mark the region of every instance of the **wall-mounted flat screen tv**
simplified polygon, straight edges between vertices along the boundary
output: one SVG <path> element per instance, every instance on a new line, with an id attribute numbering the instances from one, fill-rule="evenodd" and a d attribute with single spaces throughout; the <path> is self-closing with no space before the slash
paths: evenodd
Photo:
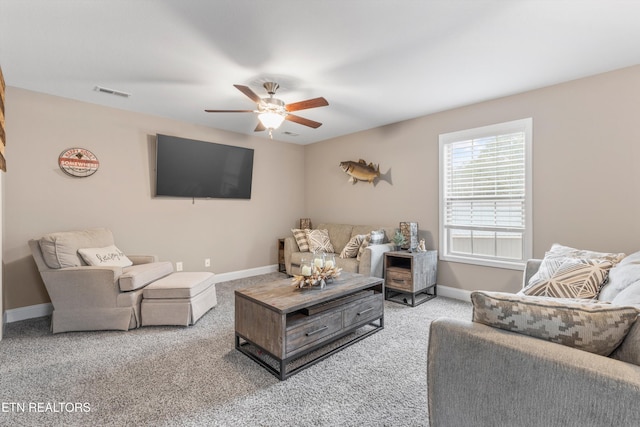
<path id="1" fill-rule="evenodd" d="M 156 196 L 166 196 L 196 198 L 218 198 L 251 199 L 253 161 L 254 150 L 245 148 L 188 139 L 158 134 L 156 144 Z"/>

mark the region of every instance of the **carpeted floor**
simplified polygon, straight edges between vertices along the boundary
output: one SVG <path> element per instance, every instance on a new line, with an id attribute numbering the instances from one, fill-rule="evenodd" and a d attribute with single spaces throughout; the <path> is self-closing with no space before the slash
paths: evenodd
<path id="1" fill-rule="evenodd" d="M 0 425 L 23 426 L 124 426 L 181 426 L 185 425 L 234 426 L 427 426 L 426 357 L 429 323 L 439 317 L 471 318 L 470 303 L 440 297 L 413 308 L 385 301 L 385 329 L 282 382 L 250 359 L 234 349 L 234 318 L 233 291 L 255 283 L 285 278 L 280 272 L 217 284 L 218 305 L 191 327 L 147 327 L 126 332 L 112 331 L 50 334 L 48 317 L 7 324 L 4 338 L 0 343 Z"/>

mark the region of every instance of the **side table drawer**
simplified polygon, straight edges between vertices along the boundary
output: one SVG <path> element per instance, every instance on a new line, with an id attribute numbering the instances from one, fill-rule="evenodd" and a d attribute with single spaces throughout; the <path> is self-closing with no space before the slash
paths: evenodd
<path id="1" fill-rule="evenodd" d="M 287 331 L 286 334 L 286 352 L 287 354 L 314 342 L 319 340 L 324 337 L 340 331 L 342 327 L 342 312 L 338 311 L 325 315 L 319 316 L 315 316 L 308 321 Z"/>
<path id="2" fill-rule="evenodd" d="M 413 291 L 413 282 L 411 270 L 403 268 L 393 267 L 388 267 L 386 271 L 386 279 L 385 286 L 389 288 L 403 290 L 411 292 Z"/>
<path id="3" fill-rule="evenodd" d="M 383 294 L 376 294 L 362 300 L 355 304 L 346 308 L 345 308 L 343 317 L 344 321 L 344 327 L 347 328 L 374 320 L 381 317 L 383 313 L 383 307 L 384 299 Z"/>

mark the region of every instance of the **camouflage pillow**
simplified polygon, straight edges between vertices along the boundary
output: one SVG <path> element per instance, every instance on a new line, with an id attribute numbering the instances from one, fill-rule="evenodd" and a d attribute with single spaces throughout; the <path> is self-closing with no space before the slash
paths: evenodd
<path id="1" fill-rule="evenodd" d="M 617 306 L 609 304 L 575 302 L 495 292 L 474 291 L 471 295 L 473 306 L 473 321 L 479 323 L 564 345 L 604 356 L 611 354 L 624 339 L 638 315 L 638 309 L 628 306 Z"/>

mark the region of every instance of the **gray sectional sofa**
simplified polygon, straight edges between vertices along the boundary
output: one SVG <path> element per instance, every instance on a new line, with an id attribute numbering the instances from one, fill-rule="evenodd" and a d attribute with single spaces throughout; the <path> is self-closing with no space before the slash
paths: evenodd
<path id="1" fill-rule="evenodd" d="M 579 349 L 476 322 L 443 318 L 432 322 L 430 329 L 427 372 L 429 417 L 431 426 L 564 426 L 640 426 L 640 323 L 634 310 L 630 328 L 624 330 L 621 343 L 608 357 Z M 606 308 L 640 307 L 640 251 L 625 258 L 610 271 L 608 283 L 600 290 L 599 299 Z M 540 266 L 540 259 L 528 262 L 524 277 L 525 285 Z M 607 324 L 606 327 L 623 328 L 621 324 Z M 557 318 L 549 317 L 550 322 L 557 322 Z"/>
<path id="2" fill-rule="evenodd" d="M 322 223 L 313 228 L 328 230 L 329 238 L 334 249 L 337 266 L 347 272 L 359 273 L 367 276 L 382 277 L 384 253 L 393 249 L 393 245 L 389 244 L 389 239 L 394 235 L 397 228 L 385 226 L 357 225 L 326 223 Z M 378 230 L 383 230 L 386 237 L 382 244 L 369 245 L 364 251 L 360 259 L 354 258 L 340 258 L 339 255 L 352 237 L 358 235 L 365 235 Z M 286 271 L 288 275 L 300 274 L 300 262 L 304 256 L 309 256 L 310 252 L 301 252 L 294 236 L 285 237 L 284 248 L 284 256 Z"/>

